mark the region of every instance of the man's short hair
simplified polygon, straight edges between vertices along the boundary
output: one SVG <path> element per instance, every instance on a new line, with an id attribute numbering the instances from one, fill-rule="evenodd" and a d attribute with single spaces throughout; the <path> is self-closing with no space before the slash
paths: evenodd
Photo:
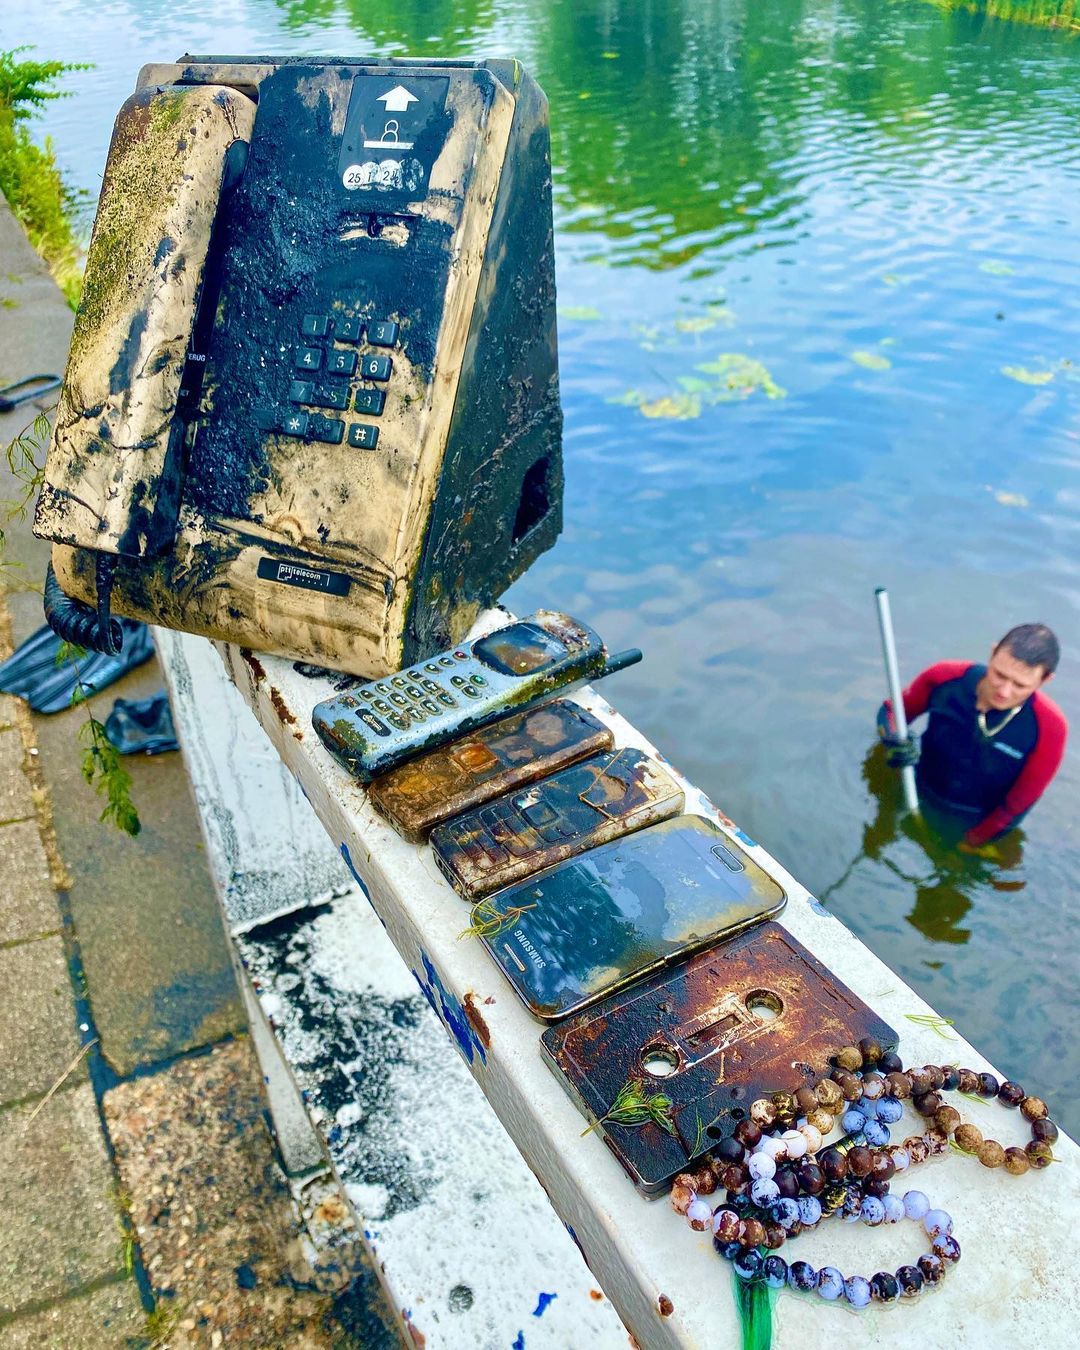
<path id="1" fill-rule="evenodd" d="M 1057 669 L 1060 657 L 1060 647 L 1057 637 L 1047 625 L 1039 623 L 1031 623 L 1017 626 L 1008 631 L 995 647 L 995 651 L 1003 647 L 1017 660 L 1033 667 L 1042 666 L 1047 676 Z"/>

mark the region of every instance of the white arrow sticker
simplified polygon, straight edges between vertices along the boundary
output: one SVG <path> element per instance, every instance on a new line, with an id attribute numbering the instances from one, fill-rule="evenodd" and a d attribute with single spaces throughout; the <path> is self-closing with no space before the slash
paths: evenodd
<path id="1" fill-rule="evenodd" d="M 400 84 L 391 90 L 379 96 L 376 101 L 383 101 L 387 112 L 407 111 L 410 103 L 419 101 L 417 97 Z"/>

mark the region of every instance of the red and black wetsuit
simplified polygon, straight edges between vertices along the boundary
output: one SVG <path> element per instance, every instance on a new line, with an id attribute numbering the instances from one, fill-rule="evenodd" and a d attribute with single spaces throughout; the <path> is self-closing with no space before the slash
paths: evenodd
<path id="1" fill-rule="evenodd" d="M 1039 691 L 1033 694 L 1014 716 L 991 709 L 985 716 L 989 736 L 979 726 L 976 704 L 978 683 L 986 673 L 986 666 L 947 660 L 924 670 L 903 693 L 905 713 L 910 721 L 928 712 L 929 724 L 921 739 L 921 754 L 916 773 L 920 793 L 948 811 L 973 820 L 964 840 L 975 847 L 986 843 L 1014 827 L 1042 794 L 1061 764 L 1067 733 L 1067 721 L 1057 705 Z M 886 702 L 889 728 L 893 726 L 890 705 Z"/>

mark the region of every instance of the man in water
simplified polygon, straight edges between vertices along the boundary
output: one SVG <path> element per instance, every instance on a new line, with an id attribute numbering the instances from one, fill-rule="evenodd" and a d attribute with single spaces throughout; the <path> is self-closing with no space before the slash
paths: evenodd
<path id="1" fill-rule="evenodd" d="M 968 826 L 959 847 L 979 851 L 1015 827 L 1040 797 L 1061 764 L 1068 726 L 1060 709 L 1041 691 L 1057 669 L 1060 652 L 1058 639 L 1045 624 L 1025 624 L 1012 629 L 993 647 L 987 665 L 945 660 L 924 670 L 902 694 L 908 722 L 928 713 L 929 725 L 920 739 L 912 735 L 904 742 L 897 737 L 890 702 L 883 703 L 877 718 L 879 735 L 890 749 L 889 762 L 893 767 L 915 765 L 920 798 Z"/>

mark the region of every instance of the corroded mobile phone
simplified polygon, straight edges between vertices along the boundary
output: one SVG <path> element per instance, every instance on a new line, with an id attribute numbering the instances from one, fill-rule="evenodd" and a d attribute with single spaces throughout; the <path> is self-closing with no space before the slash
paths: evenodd
<path id="1" fill-rule="evenodd" d="M 403 837 L 414 843 L 422 842 L 435 826 L 613 745 L 612 731 L 578 704 L 565 700 L 557 700 L 508 717 L 382 774 L 369 788 L 369 799 Z"/>
<path id="2" fill-rule="evenodd" d="M 601 753 L 441 825 L 432 832 L 431 843 L 437 865 L 459 894 L 471 902 L 595 846 L 679 813 L 684 807 L 684 794 L 669 772 L 639 748 L 627 748 Z"/>
<path id="3" fill-rule="evenodd" d="M 638 977 L 724 939 L 780 912 L 787 900 L 783 888 L 711 821 L 697 815 L 683 815 L 602 845 L 502 891 L 491 903 L 507 921 L 482 940 L 529 1010 L 541 1020 L 554 1022 L 629 984 Z"/>
<path id="4" fill-rule="evenodd" d="M 423 752 L 528 707 L 535 706 L 642 659 L 636 648 L 610 658 L 596 632 L 564 614 L 544 610 L 442 653 L 417 666 L 381 680 L 371 681 L 314 707 L 313 726 L 331 754 L 362 783 Z"/>

